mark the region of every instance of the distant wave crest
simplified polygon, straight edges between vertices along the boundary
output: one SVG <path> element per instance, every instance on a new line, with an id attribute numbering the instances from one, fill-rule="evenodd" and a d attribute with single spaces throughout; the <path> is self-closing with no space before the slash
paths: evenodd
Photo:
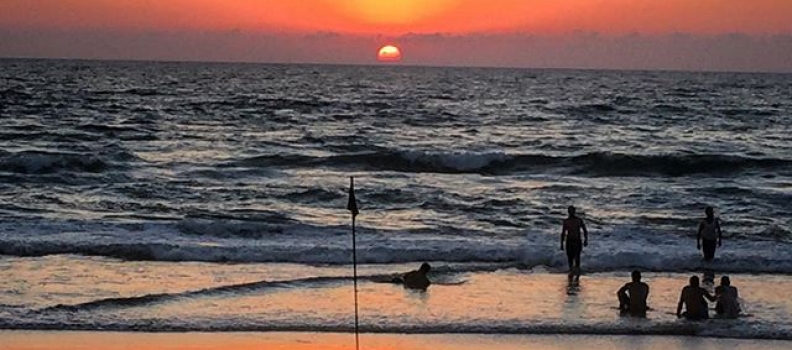
<path id="1" fill-rule="evenodd" d="M 735 155 L 697 154 L 669 154 L 649 155 L 600 152 L 569 156 L 557 156 L 537 154 L 510 154 L 502 152 L 471 152 L 467 151 L 451 152 L 421 151 L 412 150 L 400 151 L 381 150 L 372 152 L 331 156 L 327 157 L 267 155 L 250 158 L 226 165 L 248 167 L 288 167 L 317 166 L 346 168 L 353 167 L 375 170 L 417 173 L 467 173 L 500 174 L 516 172 L 524 172 L 557 171 L 562 173 L 597 176 L 665 176 L 674 177 L 701 174 L 717 175 L 759 169 L 766 170 L 792 168 L 792 160 L 775 158 L 760 158 Z"/>
<path id="2" fill-rule="evenodd" d="M 95 173 L 101 173 L 110 167 L 109 163 L 100 157 L 76 153 L 56 152 L 30 151 L 22 151 L 15 153 L 9 153 L 0 155 L 0 168 L 4 171 L 27 174 L 47 174 L 61 172 L 61 171 Z"/>

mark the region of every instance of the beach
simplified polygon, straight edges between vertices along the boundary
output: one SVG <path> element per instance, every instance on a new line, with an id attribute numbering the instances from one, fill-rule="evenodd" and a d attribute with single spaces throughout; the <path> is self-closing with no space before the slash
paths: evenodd
<path id="1" fill-rule="evenodd" d="M 195 333 L 159 334 L 78 332 L 6 332 L 0 332 L 0 341 L 6 350 L 52 350 L 61 349 L 84 350 L 100 349 L 113 350 L 211 350 L 230 349 L 241 350 L 260 349 L 287 350 L 313 350 L 317 349 L 348 350 L 355 349 L 354 336 L 350 334 L 302 333 Z M 539 350 L 583 349 L 602 350 L 711 350 L 731 348 L 750 350 L 772 350 L 789 348 L 790 342 L 711 339 L 680 337 L 617 336 L 606 337 L 549 335 L 545 336 L 494 335 L 393 335 L 363 334 L 360 349 L 381 350 L 474 350 L 483 349 L 506 350 L 530 349 Z"/>

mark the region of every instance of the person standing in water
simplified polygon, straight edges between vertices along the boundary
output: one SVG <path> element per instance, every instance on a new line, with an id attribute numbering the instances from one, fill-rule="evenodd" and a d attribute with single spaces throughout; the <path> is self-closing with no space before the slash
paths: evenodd
<path id="1" fill-rule="evenodd" d="M 568 206 L 568 217 L 563 222 L 561 237 L 561 251 L 566 250 L 569 268 L 569 280 L 572 281 L 574 279 L 579 280 L 580 274 L 580 260 L 583 247 L 588 246 L 588 233 L 584 221 L 580 218 L 576 216 L 576 208 L 573 206 Z M 583 239 L 581 239 L 581 230 L 583 234 Z M 566 241 L 566 249 L 565 248 Z"/>
<path id="2" fill-rule="evenodd" d="M 697 238 L 697 249 L 702 250 L 705 262 L 709 262 L 713 261 L 717 247 L 722 246 L 722 233 L 719 221 L 719 219 L 714 217 L 714 207 L 708 206 L 705 210 L 706 217 L 699 223 Z"/>

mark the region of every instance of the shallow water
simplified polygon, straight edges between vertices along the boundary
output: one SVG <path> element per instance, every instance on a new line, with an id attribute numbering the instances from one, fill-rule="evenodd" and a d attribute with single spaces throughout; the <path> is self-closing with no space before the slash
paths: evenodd
<path id="1" fill-rule="evenodd" d="M 257 264 L 229 265 L 225 264 L 141 262 L 133 264 L 96 258 L 58 257 L 54 258 L 19 258 L 3 262 L 0 289 L 0 321 L 3 328 L 141 331 L 351 331 L 353 323 L 352 279 L 347 267 L 310 267 L 299 265 Z M 792 287 L 792 278 L 775 275 L 731 275 L 733 283 L 741 290 L 746 317 L 735 320 L 714 320 L 698 323 L 677 320 L 674 314 L 679 293 L 690 275 L 671 273 L 646 273 L 644 279 L 651 287 L 649 303 L 653 309 L 646 319 L 623 318 L 618 315 L 615 291 L 629 279 L 629 273 L 597 273 L 584 276 L 579 286 L 570 288 L 564 275 L 537 270 L 500 269 L 478 266 L 436 264 L 431 277 L 435 284 L 425 293 L 406 290 L 397 285 L 376 282 L 393 273 L 406 271 L 403 265 L 365 266 L 360 269 L 361 279 L 359 291 L 361 329 L 367 332 L 401 333 L 562 334 L 618 334 L 693 335 L 737 338 L 792 339 L 792 302 L 785 293 Z"/>

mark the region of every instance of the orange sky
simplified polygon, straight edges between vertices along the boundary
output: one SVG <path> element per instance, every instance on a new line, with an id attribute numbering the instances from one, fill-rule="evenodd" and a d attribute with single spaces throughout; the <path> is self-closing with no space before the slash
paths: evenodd
<path id="1" fill-rule="evenodd" d="M 416 65 L 616 69 L 664 69 L 792 72 L 792 0 L 0 0 L 0 57 L 15 57 L 256 62 L 356 64 L 377 64 L 376 52 L 384 44 L 395 44 L 403 50 L 401 64 Z"/>
<path id="2" fill-rule="evenodd" d="M 35 29 L 99 29 L 157 31 L 324 31 L 359 34 L 398 35 L 409 33 L 442 33 L 461 34 L 479 32 L 512 32 L 550 34 L 576 31 L 594 31 L 606 34 L 642 33 L 657 34 L 680 32 L 699 34 L 717 34 L 737 32 L 752 34 L 792 33 L 792 0 L 0 0 L 0 27 Z"/>

